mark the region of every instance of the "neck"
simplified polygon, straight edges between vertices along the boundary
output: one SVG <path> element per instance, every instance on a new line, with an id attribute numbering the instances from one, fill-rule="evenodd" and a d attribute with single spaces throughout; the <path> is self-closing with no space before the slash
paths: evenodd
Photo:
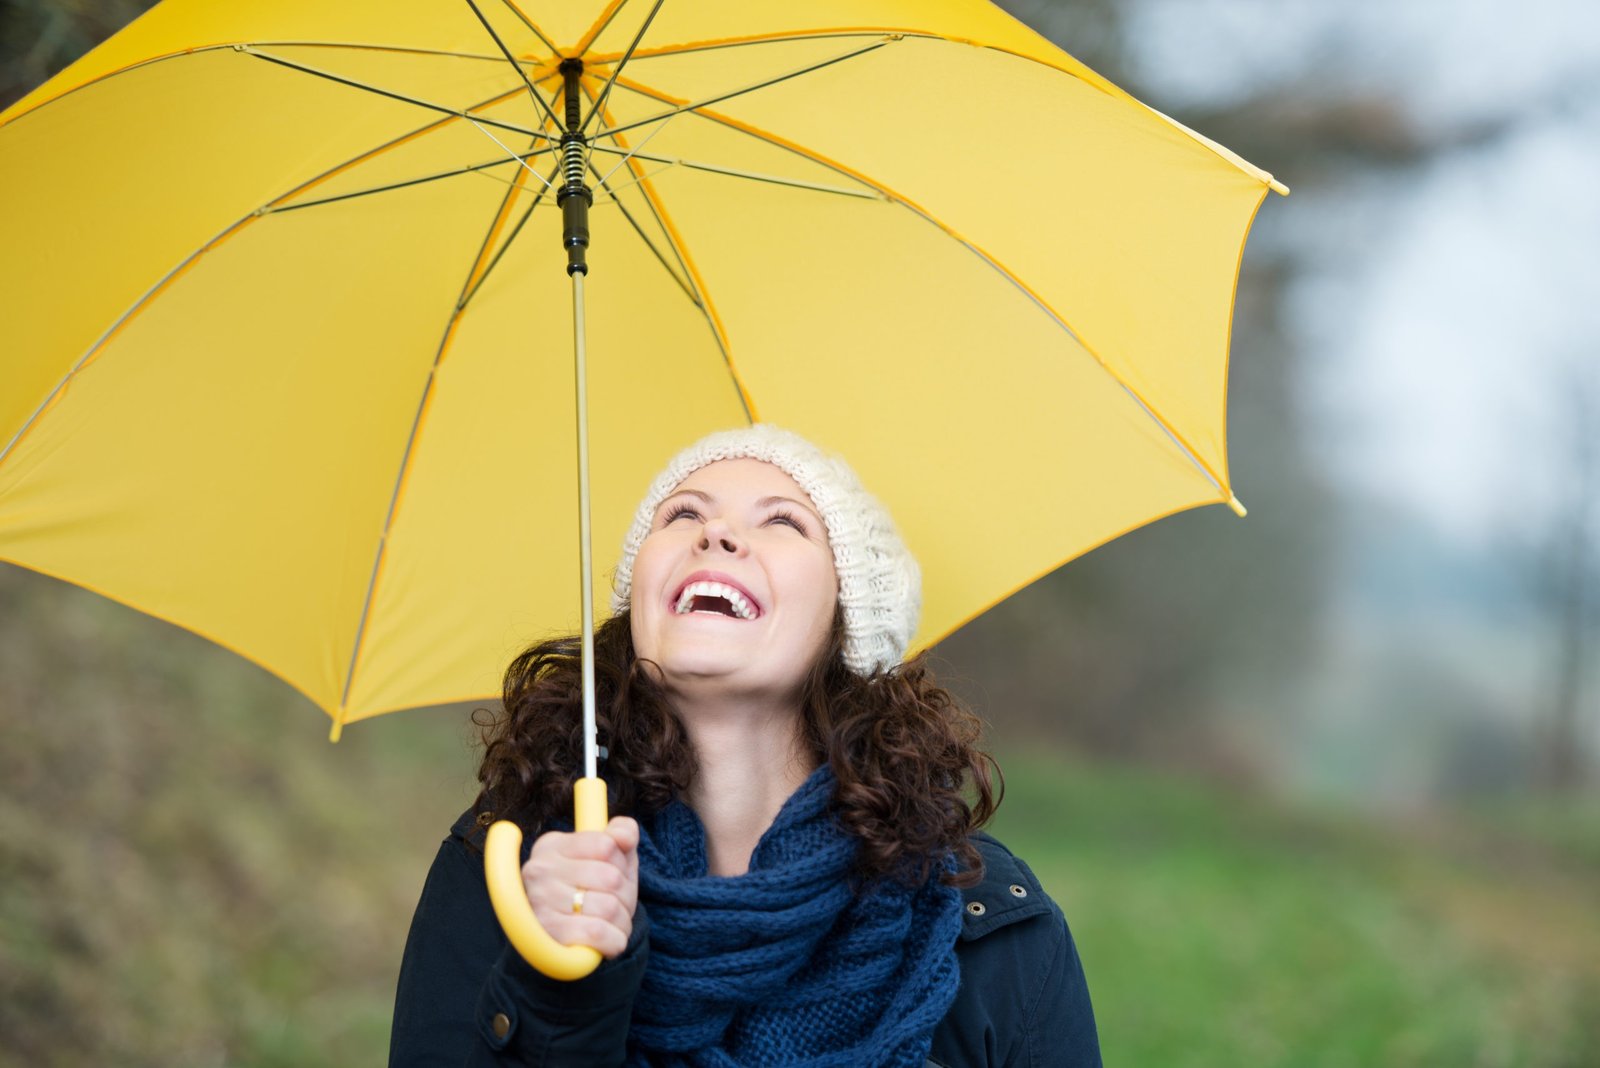
<path id="1" fill-rule="evenodd" d="M 799 710 L 746 703 L 696 702 L 679 713 L 696 754 L 697 772 L 684 797 L 706 829 L 710 874 L 729 877 L 748 871 L 751 854 L 787 799 L 813 771 L 816 764 L 798 743 Z"/>

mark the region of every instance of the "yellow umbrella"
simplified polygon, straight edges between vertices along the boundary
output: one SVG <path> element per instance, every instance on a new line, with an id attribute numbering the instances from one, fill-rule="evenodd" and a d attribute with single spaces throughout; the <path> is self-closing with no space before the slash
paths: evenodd
<path id="1" fill-rule="evenodd" d="M 976 0 L 849 0 L 804 5 L 641 0 L 560 4 L 167 0 L 0 116 L 0 558 L 82 585 L 213 639 L 288 681 L 342 725 L 392 710 L 495 695 L 502 665 L 531 638 L 584 624 L 574 588 L 609 585 L 605 573 L 581 581 L 573 352 L 583 344 L 581 272 L 570 296 L 560 282 L 585 226 L 594 234 L 587 302 L 593 533 L 605 564 L 658 461 L 707 430 L 758 419 L 783 424 L 846 456 L 890 507 L 926 574 L 921 647 L 1073 556 L 1158 517 L 1211 502 L 1239 507 L 1227 474 L 1225 400 L 1231 299 L 1246 231 L 1273 178 L 1133 99 L 992 5 Z"/>

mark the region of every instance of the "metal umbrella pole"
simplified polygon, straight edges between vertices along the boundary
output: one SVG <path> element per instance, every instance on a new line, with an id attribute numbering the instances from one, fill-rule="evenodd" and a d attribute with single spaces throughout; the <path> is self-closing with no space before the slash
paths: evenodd
<path id="1" fill-rule="evenodd" d="M 579 80 L 583 66 L 580 59 L 567 59 L 559 66 L 564 79 L 565 128 L 561 140 L 563 184 L 556 196 L 563 215 L 562 241 L 567 253 L 567 272 L 572 284 L 578 478 L 584 753 L 585 779 L 597 779 L 597 731 L 595 714 L 593 584 L 586 376 L 586 346 L 584 283 L 588 269 L 586 254 L 589 241 L 588 212 L 594 198 L 584 179 L 586 165 L 585 138 L 581 128 Z"/>
<path id="2" fill-rule="evenodd" d="M 556 196 L 563 215 L 562 241 L 567 253 L 567 272 L 572 284 L 579 507 L 582 695 L 583 699 L 584 776 L 574 784 L 574 826 L 577 831 L 603 831 L 608 821 L 606 787 L 597 774 L 597 736 L 594 664 L 594 629 L 587 405 L 584 283 L 587 272 L 588 212 L 594 197 L 584 180 L 587 148 L 582 128 L 579 81 L 583 67 L 581 59 L 568 58 L 559 67 L 564 80 L 565 121 L 561 144 L 563 183 Z M 521 831 L 514 823 L 502 820 L 490 826 L 485 845 L 486 880 L 494 910 L 512 945 L 538 970 L 553 978 L 569 980 L 584 977 L 597 967 L 601 956 L 595 948 L 559 944 L 539 925 L 527 898 L 520 872 Z"/>

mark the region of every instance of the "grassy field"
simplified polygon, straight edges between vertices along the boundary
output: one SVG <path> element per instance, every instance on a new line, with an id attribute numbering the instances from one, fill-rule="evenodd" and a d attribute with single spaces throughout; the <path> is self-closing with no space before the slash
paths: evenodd
<path id="1" fill-rule="evenodd" d="M 326 719 L 278 683 L 217 648 L 88 595 L 3 567 L 0 574 L 0 1065 L 352 1067 L 384 1064 L 398 956 L 424 874 L 443 832 L 472 795 L 465 711 L 406 713 L 351 727 L 337 747 L 326 743 Z M 1004 759 L 1010 790 L 995 831 L 1031 864 L 1067 911 L 1087 966 L 1108 1065 L 1125 1068 L 1237 1065 L 1589 1068 L 1600 1064 L 1600 812 L 1523 807 L 1429 822 L 1377 821 L 1313 810 L 1143 771 L 1020 754 Z"/>
<path id="2" fill-rule="evenodd" d="M 1107 1064 L 1130 1066 L 1501 1066 L 1581 1068 L 1600 1064 L 1600 867 L 1593 815 L 1486 814 L 1476 819 L 1377 822 L 1286 807 L 1264 799 L 1135 771 L 1098 769 L 1054 759 L 1007 760 L 1009 794 L 995 831 L 1032 865 L 1068 914 L 1090 979 Z"/>

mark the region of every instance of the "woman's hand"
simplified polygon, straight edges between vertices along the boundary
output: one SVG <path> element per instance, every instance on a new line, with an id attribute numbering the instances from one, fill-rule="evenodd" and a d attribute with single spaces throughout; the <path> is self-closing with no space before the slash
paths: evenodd
<path id="1" fill-rule="evenodd" d="M 567 945 L 583 944 L 595 948 L 607 959 L 615 959 L 627 948 L 637 901 L 639 828 L 633 819 L 619 816 L 612 819 L 603 831 L 572 832 L 546 832 L 537 838 L 522 872 L 523 885 L 539 923 L 557 941 Z M 574 913 L 575 892 L 582 890 L 582 913 Z"/>

